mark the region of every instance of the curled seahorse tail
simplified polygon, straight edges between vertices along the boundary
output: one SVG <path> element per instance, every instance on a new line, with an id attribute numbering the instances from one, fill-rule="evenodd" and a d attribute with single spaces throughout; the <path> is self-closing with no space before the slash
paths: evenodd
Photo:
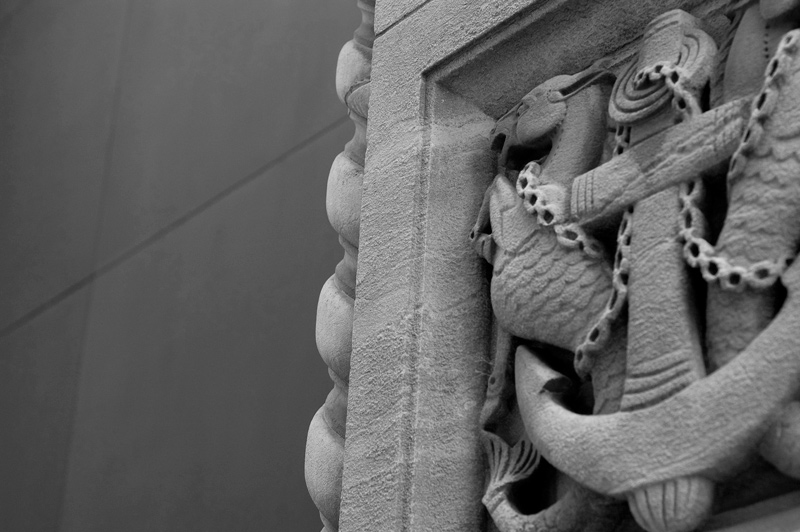
<path id="1" fill-rule="evenodd" d="M 513 483 L 524 479 L 532 474 L 539 462 L 540 455 L 531 442 L 523 438 L 512 448 L 500 437 L 485 430 L 483 440 L 489 463 L 490 473 L 490 479 L 487 491 L 500 490 Z"/>
<path id="2" fill-rule="evenodd" d="M 628 517 L 624 509 L 624 504 L 575 484 L 569 488 L 562 498 L 546 509 L 534 514 L 523 514 L 505 497 L 497 501 L 495 505 L 488 507 L 493 520 L 500 532 L 605 532 L 616 529 Z"/>
<path id="3" fill-rule="evenodd" d="M 489 465 L 489 481 L 483 498 L 483 502 L 501 532 L 519 532 L 523 530 L 538 532 L 539 528 L 528 528 L 526 524 L 530 516 L 522 516 L 511 503 L 508 497 L 508 486 L 531 475 L 539 462 L 539 454 L 527 439 L 522 439 L 512 448 L 500 437 L 488 431 L 483 431 L 483 442 Z"/>

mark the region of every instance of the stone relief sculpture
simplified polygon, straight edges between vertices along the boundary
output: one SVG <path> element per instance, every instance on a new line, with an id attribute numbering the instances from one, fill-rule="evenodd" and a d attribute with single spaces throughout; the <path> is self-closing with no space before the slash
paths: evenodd
<path id="1" fill-rule="evenodd" d="M 763 0 L 733 7 L 726 39 L 716 43 L 705 22 L 677 9 L 663 14 L 648 24 L 635 53 L 621 68 L 603 59 L 578 74 L 558 76 L 535 88 L 495 124 L 493 146 L 498 152 L 498 175 L 488 190 L 470 238 L 478 254 L 492 266 L 491 301 L 496 320 L 494 360 L 481 419 L 490 472 L 483 503 L 500 531 L 615 531 L 682 532 L 723 529 L 735 522 L 751 520 L 756 528 L 800 521 L 800 266 L 793 265 L 800 241 L 800 61 L 800 1 Z"/>

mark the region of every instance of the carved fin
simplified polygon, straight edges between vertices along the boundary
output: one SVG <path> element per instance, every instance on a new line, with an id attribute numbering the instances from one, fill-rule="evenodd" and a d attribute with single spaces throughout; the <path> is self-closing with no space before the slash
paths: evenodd
<path id="1" fill-rule="evenodd" d="M 628 496 L 629 507 L 637 523 L 646 530 L 653 532 L 668 532 L 672 531 L 689 532 L 696 529 L 698 522 L 704 522 L 711 510 L 714 491 L 714 483 L 702 477 L 693 476 L 672 479 L 631 492 Z"/>
<path id="2" fill-rule="evenodd" d="M 488 457 L 490 470 L 490 479 L 487 492 L 502 490 L 509 485 L 524 479 L 531 475 L 539 463 L 540 455 L 529 440 L 523 438 L 512 448 L 500 437 L 484 430 L 484 445 Z"/>

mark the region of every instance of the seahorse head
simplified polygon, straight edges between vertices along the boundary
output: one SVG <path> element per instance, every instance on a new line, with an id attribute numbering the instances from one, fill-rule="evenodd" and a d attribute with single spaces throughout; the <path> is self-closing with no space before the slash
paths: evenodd
<path id="1" fill-rule="evenodd" d="M 493 131 L 493 148 L 500 153 L 499 164 L 502 170 L 519 170 L 530 161 L 545 158 L 553 149 L 567 125 L 577 119 L 596 123 L 604 114 L 605 104 L 615 77 L 605 67 L 604 63 L 598 63 L 577 74 L 555 76 L 533 89 L 513 108 L 499 119 Z M 600 116 L 595 116 L 594 109 L 600 109 Z"/>

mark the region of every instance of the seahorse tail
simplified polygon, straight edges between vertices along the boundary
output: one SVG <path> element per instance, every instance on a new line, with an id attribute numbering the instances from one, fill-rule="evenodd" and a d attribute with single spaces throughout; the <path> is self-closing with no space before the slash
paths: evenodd
<path id="1" fill-rule="evenodd" d="M 488 431 L 483 431 L 483 441 L 489 464 L 490 476 L 487 492 L 498 492 L 505 489 L 509 485 L 524 479 L 532 474 L 539 462 L 540 455 L 531 442 L 526 439 L 522 439 L 513 447 L 509 446 L 502 438 Z"/>
<path id="2" fill-rule="evenodd" d="M 768 63 L 762 88 L 753 100 L 750 117 L 738 148 L 732 157 L 727 177 L 730 202 L 727 219 L 716 246 L 711 245 L 705 238 L 702 214 L 697 206 L 700 198 L 692 194 L 683 194 L 681 235 L 684 241 L 684 256 L 690 266 L 699 268 L 704 279 L 710 283 L 719 283 L 722 289 L 740 292 L 748 288 L 759 290 L 772 287 L 791 263 L 794 255 L 795 239 L 785 231 L 785 226 L 800 219 L 800 199 L 790 192 L 794 184 L 785 181 L 796 177 L 798 163 L 790 153 L 777 152 L 779 143 L 789 143 L 788 148 L 794 148 L 790 140 L 776 138 L 776 129 L 784 138 L 786 126 L 781 111 L 782 99 L 796 98 L 792 90 L 800 80 L 800 65 L 797 60 L 800 30 L 793 30 L 784 36 L 772 60 Z M 764 257 L 757 261 L 749 257 Z"/>

